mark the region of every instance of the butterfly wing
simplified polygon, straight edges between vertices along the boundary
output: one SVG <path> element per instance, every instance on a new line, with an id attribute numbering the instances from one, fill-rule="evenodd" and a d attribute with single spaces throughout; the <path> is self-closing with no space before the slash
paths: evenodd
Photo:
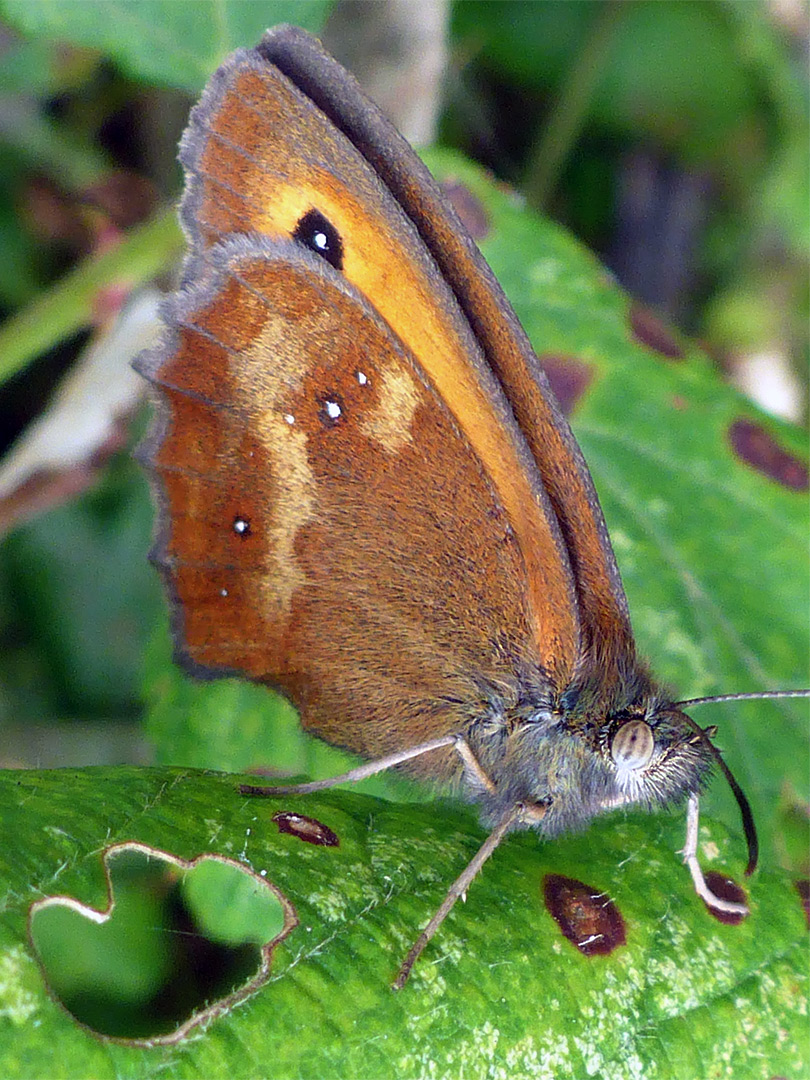
<path id="1" fill-rule="evenodd" d="M 307 35 L 290 28 L 265 38 L 259 50 L 237 53 L 216 72 L 190 122 L 180 154 L 188 175 L 182 215 L 190 244 L 184 287 L 167 310 L 167 340 L 141 366 L 160 390 L 158 421 L 146 452 L 157 473 L 162 520 L 155 552 L 175 601 L 175 641 L 195 672 L 240 673 L 281 686 L 299 708 L 306 726 L 334 742 L 372 755 L 448 731 L 490 708 L 517 707 L 530 685 L 535 696 L 566 687 L 585 650 L 607 623 L 630 635 L 623 595 L 589 475 L 524 336 L 494 279 L 417 160 L 346 75 Z M 300 228 L 314 211 L 339 240 L 334 266 L 300 242 Z M 290 80 L 275 64 L 295 67 Z"/>
<path id="2" fill-rule="evenodd" d="M 379 110 L 366 99 L 356 82 L 310 36 L 296 27 L 280 27 L 267 33 L 257 49 L 262 58 L 279 68 L 358 149 L 417 232 L 474 333 L 488 368 L 497 378 L 532 456 L 562 532 L 573 572 L 583 633 L 582 645 L 600 653 L 603 665 L 633 652 L 633 640 L 626 600 L 606 526 L 586 463 L 529 342 L 497 280 L 427 169 Z M 346 273 L 368 295 L 380 296 L 375 287 L 386 268 L 387 248 L 384 242 L 377 251 L 364 251 L 363 275 L 353 276 L 351 266 Z M 546 595 L 544 580 L 529 567 L 530 587 L 536 596 Z M 383 315 L 402 333 L 396 314 L 386 310 Z"/>
<path id="3" fill-rule="evenodd" d="M 524 595 L 525 562 L 508 514 L 483 465 L 415 358 L 352 285 L 323 260 L 293 242 L 253 236 L 234 238 L 210 252 L 204 281 L 179 293 L 168 308 L 169 337 L 141 366 L 160 390 L 159 423 L 146 455 L 160 480 L 161 526 L 154 554 L 174 598 L 175 634 L 182 656 L 195 672 L 237 672 L 281 687 L 301 710 L 305 725 L 328 740 L 374 756 L 402 746 L 403 730 L 413 744 L 456 729 L 506 702 L 515 705 L 526 678 L 542 681 L 533 644 L 533 615 Z"/>

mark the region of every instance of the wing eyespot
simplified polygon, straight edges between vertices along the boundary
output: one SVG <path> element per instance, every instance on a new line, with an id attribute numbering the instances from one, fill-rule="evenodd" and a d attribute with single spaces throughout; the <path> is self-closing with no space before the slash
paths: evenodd
<path id="1" fill-rule="evenodd" d="M 343 267 L 344 251 L 342 239 L 338 231 L 325 216 L 313 208 L 306 212 L 299 220 L 292 235 L 294 239 L 322 258 L 340 272 Z"/>

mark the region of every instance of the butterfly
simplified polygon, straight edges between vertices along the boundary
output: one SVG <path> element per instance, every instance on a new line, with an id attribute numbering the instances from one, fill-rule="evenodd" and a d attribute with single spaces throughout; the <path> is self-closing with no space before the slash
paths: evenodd
<path id="1" fill-rule="evenodd" d="M 153 555 L 170 597 L 176 653 L 187 671 L 203 676 L 236 674 L 277 687 L 295 704 L 307 731 L 370 760 L 342 777 L 283 789 L 242 785 L 244 794 L 307 792 L 404 764 L 415 775 L 456 783 L 477 805 L 490 835 L 410 950 L 393 985 L 402 987 L 420 953 L 504 835 L 526 827 L 550 838 L 622 805 L 656 808 L 687 801 L 687 864 L 699 894 L 718 910 L 741 914 L 746 908 L 713 895 L 697 862 L 698 795 L 715 766 L 726 775 L 740 806 L 749 849 L 748 873 L 757 865 L 756 830 L 748 803 L 710 737 L 683 709 L 706 699 L 674 702 L 638 656 L 620 576 L 588 467 L 522 327 L 475 244 L 424 166 L 347 72 L 301 29 L 283 26 L 268 32 L 255 50 L 238 50 L 215 72 L 192 114 L 179 151 L 187 180 L 180 215 L 190 245 L 179 288 L 166 304 L 164 341 L 139 363 L 156 392 L 156 422 L 142 455 L 152 473 L 160 513 Z"/>

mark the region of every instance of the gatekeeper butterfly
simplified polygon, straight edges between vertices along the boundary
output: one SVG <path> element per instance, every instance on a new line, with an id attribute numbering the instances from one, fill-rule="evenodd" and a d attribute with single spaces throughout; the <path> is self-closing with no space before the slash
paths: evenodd
<path id="1" fill-rule="evenodd" d="M 160 513 L 154 556 L 171 599 L 175 650 L 186 669 L 201 676 L 238 674 L 277 687 L 297 706 L 306 730 L 371 760 L 342 778 L 284 789 L 243 787 L 244 793 L 306 792 L 405 763 L 414 774 L 459 783 L 492 831 L 409 953 L 394 985 L 402 987 L 418 954 L 506 832 L 531 826 L 549 838 L 618 806 L 688 803 L 687 861 L 699 894 L 715 908 L 740 914 L 745 908 L 712 895 L 696 859 L 698 793 L 714 765 L 723 770 L 739 802 L 749 846 L 749 873 L 757 861 L 756 833 L 748 803 L 704 729 L 660 688 L 637 653 L 622 583 L 588 469 L 532 348 L 494 276 L 424 165 L 347 73 L 299 28 L 281 27 L 267 33 L 256 49 L 236 51 L 214 74 L 192 114 L 179 151 L 187 182 L 180 215 L 190 244 L 180 288 L 165 306 L 165 339 L 139 366 L 156 389 L 156 424 L 142 455 L 152 470 Z"/>

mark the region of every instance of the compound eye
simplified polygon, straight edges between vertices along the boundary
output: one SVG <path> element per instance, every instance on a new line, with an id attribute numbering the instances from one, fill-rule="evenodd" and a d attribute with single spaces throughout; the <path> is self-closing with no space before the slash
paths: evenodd
<path id="1" fill-rule="evenodd" d="M 654 739 L 652 729 L 645 721 L 636 720 L 627 722 L 618 729 L 612 737 L 610 750 L 612 758 L 619 769 L 634 771 L 645 767 L 651 760 L 654 748 Z"/>

